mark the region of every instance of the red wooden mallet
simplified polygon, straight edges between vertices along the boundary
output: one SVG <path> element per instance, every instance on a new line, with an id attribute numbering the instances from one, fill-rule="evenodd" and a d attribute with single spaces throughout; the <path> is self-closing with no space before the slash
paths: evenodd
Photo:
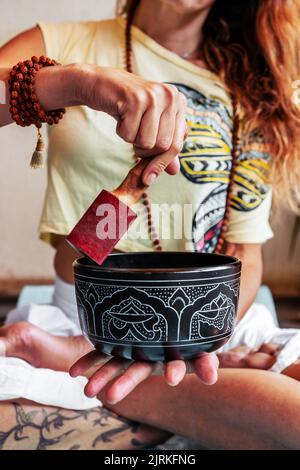
<path id="1" fill-rule="evenodd" d="M 146 188 L 142 181 L 141 176 L 149 161 L 145 160 L 141 160 L 129 173 L 121 185 L 115 190 L 111 192 L 104 190 L 101 192 L 86 212 L 66 239 L 70 244 L 73 247 L 82 254 L 88 257 L 100 265 L 104 262 L 107 257 L 113 250 L 115 246 L 125 234 L 132 223 L 137 217 L 136 213 L 129 207 L 138 202 Z"/>

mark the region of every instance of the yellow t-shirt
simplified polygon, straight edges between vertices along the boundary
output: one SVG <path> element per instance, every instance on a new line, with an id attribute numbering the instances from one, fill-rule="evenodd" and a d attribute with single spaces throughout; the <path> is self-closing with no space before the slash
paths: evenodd
<path id="1" fill-rule="evenodd" d="M 194 250 L 212 252 L 217 242 L 225 210 L 227 189 L 232 162 L 232 104 L 226 89 L 216 75 L 181 58 L 158 44 L 135 26 L 133 32 L 133 68 L 135 73 L 150 80 L 175 84 L 186 96 L 188 101 L 187 120 L 190 126 L 190 132 L 180 156 L 181 171 L 177 176 L 162 175 L 149 190 L 148 194 L 153 207 L 154 222 L 165 250 Z M 67 235 L 102 189 L 112 190 L 120 184 L 134 163 L 132 146 L 118 137 L 116 133 L 116 121 L 107 114 L 84 107 L 69 108 L 60 124 L 49 129 L 48 183 L 40 225 L 40 238 L 53 243 L 56 234 Z M 226 239 L 234 243 L 263 243 L 273 235 L 268 222 L 271 201 L 271 191 L 264 180 L 264 172 L 268 167 L 270 158 L 255 135 L 247 148 L 242 148 L 235 176 L 234 195 Z M 108 21 L 55 24 L 39 24 L 45 40 L 47 55 L 63 64 L 78 63 L 87 63 L 118 68 L 124 68 L 124 48 L 125 20 L 120 17 Z M 141 216 L 117 246 L 120 251 L 147 251 L 153 249 L 148 233 L 146 218 Z"/>

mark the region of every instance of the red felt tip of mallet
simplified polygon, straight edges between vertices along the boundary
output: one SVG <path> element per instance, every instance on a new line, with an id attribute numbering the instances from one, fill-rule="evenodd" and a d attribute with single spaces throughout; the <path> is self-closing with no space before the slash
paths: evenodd
<path id="1" fill-rule="evenodd" d="M 128 204 L 132 205 L 139 200 L 145 189 L 145 187 L 140 179 L 147 162 L 145 160 L 138 163 L 129 173 L 119 188 L 112 192 L 103 190 L 98 196 L 86 212 L 66 239 L 76 250 L 90 258 L 99 265 L 103 263 L 107 257 L 113 250 L 116 245 L 125 234 L 132 223 L 137 217 L 136 213 L 130 208 Z"/>

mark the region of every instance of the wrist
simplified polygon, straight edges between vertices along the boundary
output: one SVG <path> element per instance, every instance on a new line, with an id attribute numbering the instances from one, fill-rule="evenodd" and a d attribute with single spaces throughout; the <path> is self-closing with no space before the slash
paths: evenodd
<path id="1" fill-rule="evenodd" d="M 95 66 L 87 64 L 73 64 L 73 79 L 77 80 L 74 84 L 76 97 L 80 103 L 80 105 L 89 105 L 89 98 L 91 91 L 95 85 L 95 76 L 94 69 L 95 71 Z"/>
<path id="2" fill-rule="evenodd" d="M 47 67 L 39 71 L 36 77 L 35 88 L 37 97 L 43 108 L 47 111 L 84 104 L 81 101 L 79 76 L 80 78 L 80 70 L 76 63 L 67 66 Z"/>

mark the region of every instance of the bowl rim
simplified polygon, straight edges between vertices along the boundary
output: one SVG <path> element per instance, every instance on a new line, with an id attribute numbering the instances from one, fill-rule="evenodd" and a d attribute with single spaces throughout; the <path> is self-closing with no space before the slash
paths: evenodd
<path id="1" fill-rule="evenodd" d="M 198 256 L 206 256 L 204 257 L 213 256 L 218 257 L 232 261 L 225 264 L 220 263 L 213 266 L 197 267 L 190 267 L 174 270 L 159 268 L 154 268 L 144 269 L 123 267 L 125 268 L 118 268 L 106 267 L 98 265 L 92 260 L 86 256 L 79 256 L 73 263 L 73 269 L 86 269 L 90 271 L 105 273 L 114 273 L 143 274 L 153 274 L 168 273 L 172 274 L 181 273 L 210 272 L 223 271 L 232 268 L 237 267 L 241 265 L 241 261 L 236 257 L 229 255 L 210 253 L 184 252 L 173 251 L 158 253 L 161 255 L 167 255 L 186 254 Z M 157 252 L 140 252 L 112 253 L 108 256 L 111 258 L 117 256 L 125 257 L 131 255 L 151 255 Z M 94 264 L 85 264 L 87 261 Z"/>

